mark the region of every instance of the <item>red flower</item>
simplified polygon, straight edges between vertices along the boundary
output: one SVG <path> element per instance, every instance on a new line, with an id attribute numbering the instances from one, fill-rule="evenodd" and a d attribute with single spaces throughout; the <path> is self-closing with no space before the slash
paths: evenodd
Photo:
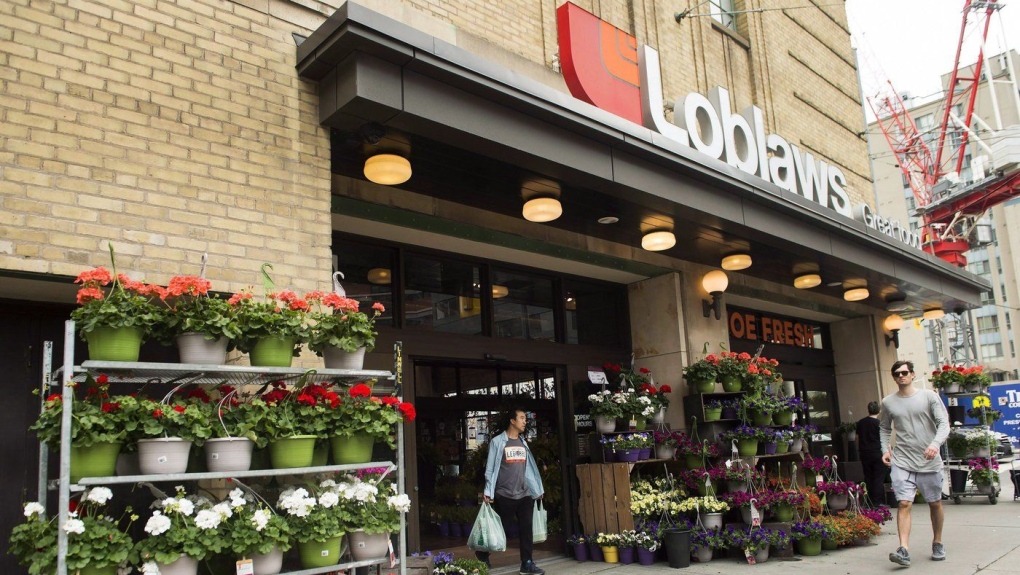
<path id="1" fill-rule="evenodd" d="M 639 373 L 644 374 L 649 374 L 651 373 L 650 370 L 644 367 L 640 367 L 642 368 L 639 368 Z"/>
<path id="2" fill-rule="evenodd" d="M 101 411 L 104 413 L 108 413 L 116 411 L 120 409 L 120 404 L 117 402 L 108 402 L 102 404 Z"/>
<path id="3" fill-rule="evenodd" d="M 190 399 L 194 398 L 198 399 L 204 403 L 208 403 L 211 398 L 205 390 L 201 388 L 197 388 L 190 390 L 186 397 Z"/>
<path id="4" fill-rule="evenodd" d="M 109 381 L 108 375 L 102 374 L 96 378 L 96 382 L 99 384 L 107 384 Z"/>
<path id="5" fill-rule="evenodd" d="M 413 421 L 416 416 L 416 411 L 413 405 L 407 402 L 399 403 L 398 409 L 403 415 L 406 421 Z"/>
<path id="6" fill-rule="evenodd" d="M 183 413 L 187 410 L 184 406 L 176 405 L 174 407 L 173 405 L 173 410 L 177 412 L 178 413 Z"/>
<path id="7" fill-rule="evenodd" d="M 393 396 L 386 396 L 382 398 L 382 403 L 389 406 L 399 405 L 401 403 L 399 399 Z"/>
<path id="8" fill-rule="evenodd" d="M 350 388 L 349 395 L 352 397 L 369 397 L 371 394 L 371 388 L 364 383 L 360 383 Z"/>
<path id="9" fill-rule="evenodd" d="M 372 309 L 377 311 L 381 313 L 385 312 L 385 308 L 383 304 L 378 302 L 377 302 L 372 305 Z"/>
<path id="10" fill-rule="evenodd" d="M 161 409 L 157 409 L 153 411 L 153 417 L 158 419 L 159 418 L 163 417 L 164 413 Z"/>
<path id="11" fill-rule="evenodd" d="M 659 389 L 659 393 L 671 393 L 672 391 L 671 387 L 667 384 L 662 384 Z"/>
<path id="12" fill-rule="evenodd" d="M 79 274 L 74 283 L 81 283 L 85 285 L 108 285 L 112 280 L 112 276 L 109 271 L 102 267 L 99 267 L 93 270 L 83 272 Z"/>
<path id="13" fill-rule="evenodd" d="M 58 402 L 62 401 L 62 395 L 59 393 L 54 393 L 52 394 L 46 398 L 46 402 L 56 401 Z"/>
<path id="14" fill-rule="evenodd" d="M 296 402 L 311 406 L 315 406 L 316 402 L 316 398 L 308 393 L 302 393 L 296 397 Z"/>

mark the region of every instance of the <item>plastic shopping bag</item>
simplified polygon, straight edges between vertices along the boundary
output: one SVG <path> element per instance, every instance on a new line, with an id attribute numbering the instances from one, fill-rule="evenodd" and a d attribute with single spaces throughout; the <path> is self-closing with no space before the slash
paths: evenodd
<path id="1" fill-rule="evenodd" d="M 471 550 L 485 552 L 502 552 L 506 550 L 506 538 L 499 515 L 494 510 L 490 504 L 483 503 L 474 523 L 468 539 L 468 546 Z"/>
<path id="2" fill-rule="evenodd" d="M 546 541 L 548 533 L 547 530 L 547 511 L 545 510 L 541 500 L 536 500 L 533 515 L 533 542 L 537 543 Z"/>

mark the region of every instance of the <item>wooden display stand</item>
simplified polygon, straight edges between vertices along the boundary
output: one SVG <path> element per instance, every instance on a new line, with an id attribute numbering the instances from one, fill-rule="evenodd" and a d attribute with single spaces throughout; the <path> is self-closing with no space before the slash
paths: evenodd
<path id="1" fill-rule="evenodd" d="M 586 464 L 576 466 L 580 487 L 579 514 L 585 533 L 617 533 L 634 529 L 634 522 L 630 510 L 630 465 L 626 463 L 610 463 L 606 464 Z"/>

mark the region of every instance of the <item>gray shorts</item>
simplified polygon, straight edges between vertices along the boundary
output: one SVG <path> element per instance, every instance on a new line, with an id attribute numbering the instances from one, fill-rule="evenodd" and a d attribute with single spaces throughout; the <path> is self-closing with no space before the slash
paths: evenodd
<path id="1" fill-rule="evenodd" d="M 927 472 L 915 472 L 902 469 L 893 464 L 891 468 L 891 478 L 893 490 L 897 501 L 913 501 L 917 492 L 921 493 L 927 503 L 941 502 L 943 490 L 943 471 Z"/>

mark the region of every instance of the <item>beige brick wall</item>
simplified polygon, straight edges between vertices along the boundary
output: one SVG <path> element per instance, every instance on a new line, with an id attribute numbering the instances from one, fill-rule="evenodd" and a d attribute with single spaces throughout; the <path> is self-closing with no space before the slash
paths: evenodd
<path id="1" fill-rule="evenodd" d="M 232 290 L 257 282 L 260 263 L 273 262 L 277 284 L 302 290 L 327 287 L 331 267 L 328 132 L 318 126 L 315 87 L 297 79 L 292 31 L 307 34 L 335 9 L 334 2 L 260 0 L 70 0 L 49 2 L 1 0 L 0 5 L 0 215 L 0 268 L 72 275 L 92 266 L 108 265 L 107 241 L 116 246 L 118 268 L 161 282 L 178 273 L 198 273 L 202 252 L 210 254 L 208 275 L 217 289 Z"/>

